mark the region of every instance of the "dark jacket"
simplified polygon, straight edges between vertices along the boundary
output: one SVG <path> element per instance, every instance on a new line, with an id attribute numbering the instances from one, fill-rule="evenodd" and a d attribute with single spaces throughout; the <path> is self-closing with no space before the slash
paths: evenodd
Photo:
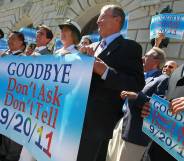
<path id="1" fill-rule="evenodd" d="M 42 55 L 52 54 L 51 53 L 51 52 L 47 47 L 45 48 L 44 49 L 39 51 L 38 53 Z"/>
<path id="2" fill-rule="evenodd" d="M 157 77 L 154 77 L 156 78 L 151 77 L 143 89 L 138 95 L 138 98 L 135 100 L 129 101 L 129 110 L 127 110 L 128 114 L 125 115 L 123 127 L 123 134 L 122 136 L 124 140 L 131 142 L 138 145 L 147 146 L 150 141 L 149 137 L 142 132 L 142 129 L 143 119 L 141 116 L 141 108 L 145 103 L 149 101 L 149 98 L 153 95 L 151 94 L 156 94 L 162 96 L 164 96 L 166 91 L 168 87 L 168 76 L 166 75 L 161 75 Z"/>

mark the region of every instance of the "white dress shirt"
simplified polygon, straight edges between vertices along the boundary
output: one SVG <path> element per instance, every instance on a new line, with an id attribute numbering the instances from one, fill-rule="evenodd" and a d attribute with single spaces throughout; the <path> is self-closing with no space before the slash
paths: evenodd
<path id="1" fill-rule="evenodd" d="M 34 51 L 39 53 L 41 51 L 47 48 L 47 46 L 39 46 L 41 47 L 36 47 L 34 50 Z"/>
<path id="2" fill-rule="evenodd" d="M 115 33 L 106 37 L 101 40 L 101 41 L 105 41 L 105 46 L 103 48 L 99 45 L 96 51 L 95 52 L 94 56 L 97 57 L 101 52 L 107 48 L 109 44 L 113 42 L 116 38 L 120 36 L 121 35 L 118 31 L 118 33 Z M 105 80 L 107 76 L 109 69 L 109 67 L 107 67 L 105 71 L 101 77 L 104 81 Z"/>
<path id="3" fill-rule="evenodd" d="M 60 56 L 58 55 L 63 55 L 71 53 L 76 53 L 80 52 L 77 50 L 75 45 L 73 44 L 71 45 L 66 48 L 63 47 L 55 52 L 55 55 Z"/>

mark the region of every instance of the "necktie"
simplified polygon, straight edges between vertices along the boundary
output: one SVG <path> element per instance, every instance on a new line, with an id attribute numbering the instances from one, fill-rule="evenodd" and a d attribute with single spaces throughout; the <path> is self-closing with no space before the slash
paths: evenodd
<path id="1" fill-rule="evenodd" d="M 106 45 L 106 41 L 102 39 L 96 51 L 95 50 L 95 55 L 94 56 L 96 57 L 105 49 Z"/>
<path id="2" fill-rule="evenodd" d="M 100 46 L 102 49 L 103 50 L 104 49 L 106 45 L 106 42 L 103 38 L 101 42 L 100 41 Z"/>

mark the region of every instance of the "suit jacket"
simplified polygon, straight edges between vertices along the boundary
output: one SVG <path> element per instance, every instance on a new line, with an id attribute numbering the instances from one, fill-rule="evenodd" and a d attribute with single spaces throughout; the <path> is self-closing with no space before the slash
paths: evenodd
<path id="1" fill-rule="evenodd" d="M 51 52 L 48 48 L 47 46 L 45 49 L 44 47 L 44 49 L 39 51 L 38 54 L 39 52 L 42 56 L 43 55 L 51 54 Z"/>
<path id="2" fill-rule="evenodd" d="M 145 83 L 147 84 L 152 81 L 153 81 L 155 77 L 159 77 L 162 73 L 162 71 L 158 69 L 159 70 L 157 70 L 150 75 L 150 76 L 145 79 Z"/>
<path id="3" fill-rule="evenodd" d="M 138 145 L 147 146 L 150 140 L 142 131 L 143 118 L 141 118 L 141 108 L 145 103 L 149 101 L 149 98 L 153 95 L 151 94 L 156 94 L 162 96 L 164 96 L 166 91 L 168 87 L 168 78 L 170 78 L 166 75 L 161 75 L 157 77 L 154 77 L 156 78 L 151 77 L 143 89 L 138 95 L 137 99 L 135 100 L 129 101 L 129 110 L 127 110 L 127 114 L 125 115 L 123 127 L 123 134 L 122 136 L 124 140 L 131 142 Z"/>

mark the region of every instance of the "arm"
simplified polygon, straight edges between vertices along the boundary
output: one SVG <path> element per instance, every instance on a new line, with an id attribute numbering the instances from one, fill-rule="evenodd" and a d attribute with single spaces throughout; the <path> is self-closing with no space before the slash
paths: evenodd
<path id="1" fill-rule="evenodd" d="M 133 91 L 140 91 L 144 86 L 144 78 L 143 71 L 142 54 L 142 50 L 141 46 L 136 43 L 126 43 L 121 46 L 120 46 L 113 51 L 109 57 L 111 58 L 111 61 L 104 59 L 109 68 L 106 79 L 104 81 L 104 86 L 107 88 L 122 90 Z"/>
<path id="2" fill-rule="evenodd" d="M 165 35 L 164 34 L 160 32 L 161 33 L 158 33 L 157 37 L 155 39 L 155 43 L 154 47 L 158 47 L 159 48 L 162 41 L 163 40 L 165 39 Z"/>
<path id="3" fill-rule="evenodd" d="M 178 97 L 180 98 L 173 99 L 170 103 L 170 108 L 173 114 L 175 114 L 179 112 L 184 111 L 184 97 Z M 142 118 L 147 117 L 150 113 L 150 106 L 149 102 L 145 104 L 142 108 L 141 113 L 141 117 L 144 117 Z"/>
<path id="4" fill-rule="evenodd" d="M 173 99 L 170 104 L 170 107 L 173 114 L 175 114 L 179 112 L 184 111 L 184 97 L 178 97 L 180 98 Z"/>

